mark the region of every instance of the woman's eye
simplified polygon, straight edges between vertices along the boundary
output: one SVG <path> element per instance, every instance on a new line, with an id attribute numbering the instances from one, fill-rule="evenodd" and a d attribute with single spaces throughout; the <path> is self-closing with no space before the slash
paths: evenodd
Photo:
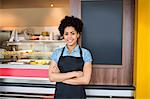
<path id="1" fill-rule="evenodd" d="M 72 35 L 75 35 L 74 31 L 73 33 L 72 31 Z"/>
<path id="2" fill-rule="evenodd" d="M 67 32 L 65 33 L 64 34 L 64 35 L 68 35 L 68 32 Z"/>

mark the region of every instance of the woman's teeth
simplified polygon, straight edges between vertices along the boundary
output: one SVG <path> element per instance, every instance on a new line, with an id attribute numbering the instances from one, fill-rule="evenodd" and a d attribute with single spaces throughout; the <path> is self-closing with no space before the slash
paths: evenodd
<path id="1" fill-rule="evenodd" d="M 72 42 L 74 40 L 68 40 L 68 42 Z"/>

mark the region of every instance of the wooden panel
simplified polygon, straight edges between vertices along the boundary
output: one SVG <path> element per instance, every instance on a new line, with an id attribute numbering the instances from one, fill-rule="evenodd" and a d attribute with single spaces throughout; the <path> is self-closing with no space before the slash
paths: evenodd
<path id="1" fill-rule="evenodd" d="M 133 46 L 134 48 L 133 43 L 134 23 L 134 0 L 123 0 L 123 36 L 122 57 L 122 65 L 94 65 L 93 67 L 93 71 L 92 75 L 91 84 L 98 85 L 132 85 L 133 83 Z"/>
<path id="2" fill-rule="evenodd" d="M 0 8 L 2 8 L 2 0 L 0 0 Z"/>

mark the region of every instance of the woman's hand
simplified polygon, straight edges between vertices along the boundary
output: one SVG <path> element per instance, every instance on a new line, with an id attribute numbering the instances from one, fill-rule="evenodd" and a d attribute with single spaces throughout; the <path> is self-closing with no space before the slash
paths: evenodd
<path id="1" fill-rule="evenodd" d="M 76 71 L 76 77 L 68 79 L 63 81 L 63 83 L 74 85 L 85 85 L 89 84 L 91 76 L 92 70 L 92 63 L 91 62 L 87 62 L 84 64 L 83 71 L 84 72 L 78 71 Z"/>
<path id="2" fill-rule="evenodd" d="M 75 75 L 76 78 L 81 77 L 83 76 L 83 72 L 81 71 L 74 71 L 76 76 Z"/>
<path id="3" fill-rule="evenodd" d="M 63 82 L 65 80 L 73 78 L 78 78 L 82 76 L 83 76 L 83 72 L 81 71 L 75 71 L 64 73 L 60 73 L 60 71 L 56 62 L 55 61 L 51 61 L 51 63 L 49 67 L 49 80 L 52 82 Z"/>
<path id="4" fill-rule="evenodd" d="M 52 72 L 55 73 L 59 73 L 60 71 L 58 67 L 59 66 L 53 66 L 52 68 Z"/>

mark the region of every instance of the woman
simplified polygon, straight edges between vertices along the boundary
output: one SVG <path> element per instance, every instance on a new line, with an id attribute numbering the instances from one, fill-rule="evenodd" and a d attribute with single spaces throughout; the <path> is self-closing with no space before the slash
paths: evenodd
<path id="1" fill-rule="evenodd" d="M 85 99 L 86 97 L 86 95 L 85 90 L 83 85 L 85 85 L 89 84 L 91 76 L 92 68 L 92 59 L 91 54 L 87 49 L 83 48 L 81 48 L 78 44 L 78 40 L 80 36 L 81 31 L 82 33 L 83 24 L 81 20 L 72 16 L 66 16 L 61 22 L 61 23 L 58 29 L 59 29 L 61 35 L 63 36 L 66 43 L 66 45 L 65 47 L 56 49 L 52 55 L 51 58 L 52 59 L 51 64 L 49 67 L 49 78 L 51 82 L 56 82 L 55 99 Z"/>

